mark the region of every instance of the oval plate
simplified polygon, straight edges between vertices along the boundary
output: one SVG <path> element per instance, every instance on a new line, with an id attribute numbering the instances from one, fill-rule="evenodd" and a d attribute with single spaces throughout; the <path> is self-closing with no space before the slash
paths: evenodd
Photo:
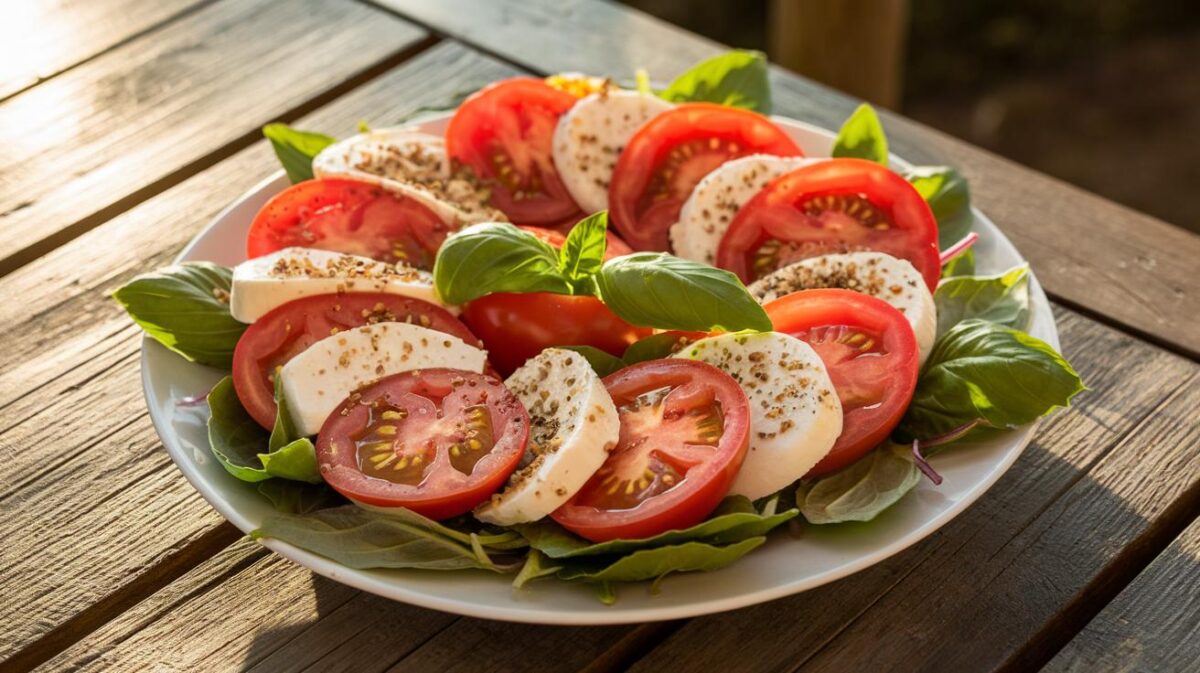
<path id="1" fill-rule="evenodd" d="M 603 606 L 587 587 L 549 580 L 537 581 L 516 592 L 509 585 L 510 578 L 483 571 L 436 572 L 413 570 L 363 571 L 350 568 L 276 540 L 264 540 L 265 546 L 321 575 L 371 593 L 423 607 L 475 617 L 523 622 L 565 624 L 618 624 L 683 618 L 738 608 L 801 592 L 836 580 L 887 559 L 937 530 L 979 498 L 1013 463 L 1031 439 L 1036 426 L 1028 426 L 936 456 L 933 462 L 945 480 L 939 488 L 923 480 L 906 498 L 870 523 L 807 527 L 801 539 L 779 534 L 732 566 L 713 573 L 682 574 L 665 579 L 658 595 L 651 595 L 648 583 L 620 586 L 617 604 Z M 249 485 L 230 476 L 211 456 L 204 427 L 206 410 L 178 403 L 186 397 L 204 394 L 224 373 L 188 362 L 147 338 L 143 343 L 142 374 L 145 395 L 153 423 L 175 464 L 213 507 L 242 531 L 251 532 L 274 509 Z M 244 260 L 246 232 L 256 212 L 272 196 L 289 185 L 282 171 L 258 184 L 214 219 L 180 254 L 177 261 L 207 260 L 231 266 Z M 997 273 L 1023 262 L 1021 255 L 991 221 L 976 209 L 973 228 L 982 237 L 975 247 L 978 272 Z M 834 133 L 790 119 L 774 118 L 810 156 L 829 156 Z M 1048 301 L 1035 277 L 1031 281 L 1031 334 L 1059 348 L 1057 333 Z M 427 132 L 441 134 L 449 116 L 426 117 L 419 125 Z M 903 168 L 908 164 L 893 156 L 893 165 Z"/>

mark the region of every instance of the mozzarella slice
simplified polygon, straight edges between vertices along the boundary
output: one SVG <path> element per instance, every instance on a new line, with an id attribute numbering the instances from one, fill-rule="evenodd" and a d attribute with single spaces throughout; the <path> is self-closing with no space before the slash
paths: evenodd
<path id="1" fill-rule="evenodd" d="M 313 159 L 313 172 L 318 177 L 348 176 L 372 181 L 397 194 L 412 198 L 429 208 L 447 224 L 456 227 L 483 221 L 507 221 L 503 214 L 487 205 L 491 194 L 486 187 L 464 175 L 453 175 L 445 150 L 443 138 L 406 127 L 375 130 L 348 138 L 326 148 Z"/>
<path id="2" fill-rule="evenodd" d="M 704 361 L 726 372 L 741 385 L 750 402 L 751 432 L 748 452 L 729 493 L 743 495 L 753 500 L 773 494 L 801 478 L 827 454 L 842 431 L 842 408 L 823 362 L 810 345 L 789 335 L 773 332 L 753 334 L 726 334 L 697 341 L 672 357 Z"/>
<path id="3" fill-rule="evenodd" d="M 719 244 L 734 217 L 743 205 L 775 178 L 817 160 L 800 157 L 782 157 L 758 154 L 728 161 L 701 179 L 681 208 L 678 222 L 669 229 L 674 254 L 682 258 L 713 264 Z"/>
<path id="4" fill-rule="evenodd" d="M 559 119 L 553 140 L 553 159 L 560 178 L 577 204 L 586 214 L 608 209 L 608 190 L 613 171 L 622 150 L 638 129 L 653 117 L 674 106 L 655 96 L 634 91 L 608 91 L 587 96 L 579 101 Z"/>
<path id="5" fill-rule="evenodd" d="M 380 262 L 369 258 L 316 249 L 293 247 L 243 262 L 233 269 L 230 308 L 233 319 L 250 324 L 275 308 L 293 300 L 314 295 L 350 292 L 379 292 L 411 297 L 445 307 L 457 315 L 458 307 L 444 304 L 437 295 L 431 273 L 408 266 Z"/>
<path id="6" fill-rule="evenodd" d="M 411 370 L 431 368 L 450 368 L 482 373 L 486 364 L 486 353 L 449 334 L 407 323 L 384 322 L 350 329 L 321 339 L 291 359 L 280 371 L 282 391 L 299 432 L 305 436 L 316 434 L 332 411 L 355 390 L 386 376 Z"/>
<path id="7" fill-rule="evenodd" d="M 584 358 L 574 351 L 550 348 L 528 361 L 505 381 L 505 385 L 522 401 L 531 419 L 529 447 L 525 456 L 526 464 L 512 476 L 506 488 L 476 509 L 475 514 L 480 520 L 499 525 L 508 525 L 536 521 L 550 514 L 573 496 L 604 463 L 610 450 L 617 444 L 620 428 L 618 413 L 602 382 Z"/>
<path id="8" fill-rule="evenodd" d="M 922 276 L 909 261 L 879 252 L 866 251 L 825 255 L 799 261 L 777 270 L 752 283 L 748 289 L 760 302 L 764 303 L 799 290 L 830 287 L 854 290 L 874 296 L 887 302 L 903 313 L 913 327 L 922 364 L 931 350 L 936 336 L 937 321 L 935 301 Z"/>

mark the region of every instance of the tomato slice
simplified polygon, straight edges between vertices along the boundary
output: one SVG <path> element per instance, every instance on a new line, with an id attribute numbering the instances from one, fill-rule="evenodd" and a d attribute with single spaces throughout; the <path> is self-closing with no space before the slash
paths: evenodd
<path id="1" fill-rule="evenodd" d="M 604 464 L 569 501 L 550 515 L 562 526 L 591 541 L 645 538 L 667 530 L 687 527 L 702 521 L 726 495 L 747 451 L 750 430 L 749 403 L 744 392 L 730 376 L 706 363 L 687 360 L 653 360 L 632 365 L 603 379 L 621 418 L 619 441 Z"/>
<path id="2" fill-rule="evenodd" d="M 843 431 L 830 451 L 806 476 L 820 476 L 848 465 L 884 441 L 899 422 L 914 395 L 918 372 L 919 353 L 913 330 L 903 313 L 884 301 L 872 296 L 846 289 L 814 289 L 792 293 L 764 305 L 776 331 L 789 334 L 809 343 L 825 364 L 843 407 Z"/>
<path id="3" fill-rule="evenodd" d="M 516 225 L 521 229 L 533 234 L 543 241 L 558 249 L 566 242 L 566 234 L 569 230 L 561 232 L 555 229 L 525 225 Z M 632 250 L 627 244 L 611 231 L 606 231 L 607 244 L 604 259 L 608 260 L 620 256 L 631 254 Z"/>
<path id="4" fill-rule="evenodd" d="M 930 289 L 935 289 L 940 275 L 937 223 L 927 203 L 907 180 L 877 163 L 849 158 L 817 162 L 778 177 L 740 209 L 720 243 L 716 260 L 717 266 L 735 272 L 746 284 L 781 267 L 804 258 L 833 253 L 867 250 L 884 252 L 910 261 L 925 279 Z"/>
<path id="5" fill-rule="evenodd" d="M 488 351 L 490 362 L 506 377 L 527 360 L 550 346 L 589 345 L 619 357 L 631 343 L 652 333 L 651 329 L 632 326 L 619 318 L 596 297 L 545 293 L 496 293 L 469 302 L 463 309 L 463 320 L 483 341 Z"/>
<path id="6" fill-rule="evenodd" d="M 324 178 L 305 181 L 291 186 L 268 201 L 253 219 L 247 239 L 247 254 L 251 259 L 293 246 L 323 249 L 364 256 L 387 262 L 401 262 L 427 270 L 431 270 L 436 253 L 451 230 L 434 212 L 416 200 L 390 192 L 371 182 L 347 178 Z"/>
<path id="7" fill-rule="evenodd" d="M 467 167 L 492 188 L 491 205 L 502 211 L 513 221 L 531 224 L 545 224 L 562 220 L 577 214 L 579 209 L 559 177 L 552 158 L 552 140 L 558 119 L 578 100 L 575 96 L 551 87 L 542 80 L 530 78 L 514 78 L 490 84 L 466 99 L 454 114 L 446 130 L 446 151 L 456 167 Z"/>
<path id="8" fill-rule="evenodd" d="M 668 228 L 677 221 L 681 206 L 701 178 L 728 160 L 752 154 L 769 154 L 783 156 L 802 156 L 801 150 L 789 136 L 766 117 L 747 110 L 706 103 L 692 103 L 680 105 L 653 118 L 635 134 L 622 152 L 615 168 L 609 191 L 610 217 L 617 230 L 635 250 L 669 250 Z"/>
<path id="9" fill-rule="evenodd" d="M 424 369 L 389 376 L 352 394 L 328 419 L 317 436 L 316 453 L 322 477 L 334 490 L 363 505 L 387 508 L 403 507 L 436 520 L 466 513 L 498 489 L 520 463 L 529 435 L 529 416 L 518 399 L 496 378 L 466 371 L 449 369 Z"/>
<path id="10" fill-rule="evenodd" d="M 232 377 L 238 398 L 251 416 L 265 428 L 271 429 L 275 423 L 274 373 L 293 357 L 317 341 L 337 332 L 368 324 L 387 321 L 407 321 L 453 335 L 474 346 L 482 347 L 482 343 L 458 320 L 443 308 L 418 299 L 383 293 L 354 292 L 309 296 L 286 303 L 266 314 L 249 326 L 240 338 L 235 348 Z"/>

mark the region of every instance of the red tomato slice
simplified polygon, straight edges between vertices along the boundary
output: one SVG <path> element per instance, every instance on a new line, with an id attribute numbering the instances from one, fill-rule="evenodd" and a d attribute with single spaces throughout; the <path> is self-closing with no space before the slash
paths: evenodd
<path id="1" fill-rule="evenodd" d="M 865 250 L 879 251 L 908 260 L 921 272 L 931 290 L 935 289 L 940 275 L 937 222 L 926 202 L 907 180 L 875 162 L 849 158 L 828 160 L 803 167 L 777 178 L 740 209 L 719 245 L 716 265 L 734 272 L 746 283 L 799 259 L 832 253 Z"/>
<path id="2" fill-rule="evenodd" d="M 609 194 L 611 221 L 625 240 L 635 249 L 664 251 L 669 249 L 668 229 L 678 218 L 680 208 L 700 179 L 728 160 L 752 154 L 769 154 L 783 156 L 802 156 L 801 150 L 787 134 L 765 117 L 747 110 L 706 103 L 691 103 L 680 105 L 653 118 L 635 134 L 622 152 L 613 173 Z"/>
<path id="3" fill-rule="evenodd" d="M 554 229 L 523 225 L 516 225 L 521 229 L 533 234 L 543 241 L 558 249 L 566 242 L 566 232 L 561 232 Z M 620 256 L 631 254 L 632 250 L 627 244 L 611 231 L 606 231 L 607 244 L 604 259 L 608 260 Z"/>
<path id="4" fill-rule="evenodd" d="M 443 308 L 421 300 L 383 293 L 354 292 L 350 293 L 308 296 L 282 305 L 261 317 L 247 328 L 237 343 L 234 354 L 232 378 L 238 398 L 251 416 L 265 428 L 271 429 L 275 423 L 274 373 L 292 358 L 319 340 L 339 331 L 383 321 L 407 321 L 453 335 L 474 346 L 482 347 L 482 343 L 459 321 Z"/>
<path id="5" fill-rule="evenodd" d="M 767 303 L 764 307 L 776 330 L 810 343 L 825 364 L 843 407 L 843 431 L 830 451 L 806 476 L 817 476 L 837 470 L 853 462 L 883 442 L 899 422 L 912 399 L 917 381 L 919 354 L 913 330 L 904 315 L 886 302 L 866 294 L 844 289 L 813 289 L 793 293 Z"/>
<path id="6" fill-rule="evenodd" d="M 271 199 L 257 214 L 251 225 L 247 242 L 247 253 L 250 259 L 293 246 L 316 248 L 364 256 L 388 262 L 402 262 L 427 270 L 431 269 L 437 251 L 451 230 L 434 212 L 416 200 L 389 192 L 370 182 L 345 178 L 323 178 L 295 184 Z"/>
<path id="7" fill-rule="evenodd" d="M 550 515 L 561 525 L 584 538 L 597 542 L 620 538 L 632 539 L 649 537 L 668 530 L 687 527 L 702 521 L 726 495 L 747 451 L 750 430 L 749 403 L 744 392 L 731 377 L 708 363 L 686 360 L 653 360 L 632 365 L 603 379 L 620 416 L 620 439 L 604 464 L 569 501 Z"/>
<path id="8" fill-rule="evenodd" d="M 482 340 L 489 353 L 489 360 L 504 377 L 549 346 L 589 345 L 619 357 L 629 344 L 652 333 L 652 329 L 635 327 L 621 320 L 597 298 L 588 296 L 573 296 L 549 293 L 496 293 L 472 301 L 464 306 L 463 319 Z"/>
<path id="9" fill-rule="evenodd" d="M 491 84 L 466 99 L 453 116 L 446 131 L 446 151 L 455 165 L 468 167 L 477 176 L 489 183 L 492 189 L 491 204 L 514 221 L 532 224 L 545 224 L 565 219 L 578 213 L 579 209 L 560 180 L 552 159 L 552 139 L 558 120 L 578 99 L 573 95 L 553 88 L 540 79 L 514 78 Z"/>
<path id="10" fill-rule="evenodd" d="M 323 479 L 341 494 L 361 504 L 386 508 L 403 507 L 438 520 L 466 513 L 498 489 L 518 465 L 525 450 L 529 432 L 529 417 L 519 400 L 494 377 L 453 369 L 424 369 L 389 376 L 356 392 L 327 419 L 319 434 L 316 446 L 318 462 Z"/>

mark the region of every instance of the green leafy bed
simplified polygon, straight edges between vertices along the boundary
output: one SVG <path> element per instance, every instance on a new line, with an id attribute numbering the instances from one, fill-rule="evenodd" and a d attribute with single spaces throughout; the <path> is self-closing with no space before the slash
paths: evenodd
<path id="1" fill-rule="evenodd" d="M 264 431 L 241 406 L 229 376 L 210 390 L 208 434 L 214 455 L 231 476 L 253 485 L 277 510 L 251 536 L 283 540 L 353 568 L 451 570 L 470 569 L 513 574 L 515 588 L 545 576 L 589 585 L 605 603 L 614 601 L 616 583 L 660 579 L 674 572 L 713 570 L 727 566 L 765 542 L 769 533 L 789 521 L 820 525 L 871 520 L 911 491 L 925 475 L 940 479 L 924 459 L 933 451 L 952 450 L 966 436 L 1024 425 L 1068 403 L 1084 387 L 1072 367 L 1047 344 L 1025 333 L 1030 314 L 1029 269 L 1023 265 L 992 276 L 974 276 L 974 258 L 970 251 L 947 262 L 935 296 L 938 318 L 936 345 L 919 373 L 917 393 L 890 441 L 839 472 L 800 482 L 757 505 L 740 496 L 729 496 L 703 523 L 646 539 L 588 543 L 549 520 L 503 529 L 487 526 L 467 516 L 439 523 L 403 509 L 388 517 L 353 507 L 321 481 L 311 438 L 298 436 L 277 386 L 278 415 L 272 432 Z M 449 303 L 463 303 L 489 293 L 543 291 L 600 297 L 621 318 L 636 325 L 679 330 L 770 330 L 770 320 L 733 274 L 661 253 L 636 253 L 604 262 L 606 219 L 602 212 L 577 224 L 560 251 L 508 224 L 479 225 L 449 239 L 438 255 L 433 275 L 438 292 Z M 190 361 L 227 370 L 244 327 L 228 313 L 232 270 L 201 261 L 182 264 L 136 278 L 113 294 L 149 336 Z M 759 53 L 737 51 L 704 61 L 657 94 L 670 101 L 707 101 L 770 112 L 766 61 Z M 922 166 L 905 174 L 936 215 L 943 250 L 969 233 L 972 222 L 968 184 L 955 170 L 942 166 Z M 877 114 L 864 104 L 849 117 L 835 141 L 833 155 L 888 163 L 888 142 Z M 293 183 L 312 178 L 311 158 L 335 139 L 271 123 L 263 129 Z M 636 343 L 621 358 L 584 346 L 576 347 L 602 376 L 629 364 L 670 354 L 676 336 L 660 334 Z M 649 79 L 639 72 L 640 88 Z"/>

